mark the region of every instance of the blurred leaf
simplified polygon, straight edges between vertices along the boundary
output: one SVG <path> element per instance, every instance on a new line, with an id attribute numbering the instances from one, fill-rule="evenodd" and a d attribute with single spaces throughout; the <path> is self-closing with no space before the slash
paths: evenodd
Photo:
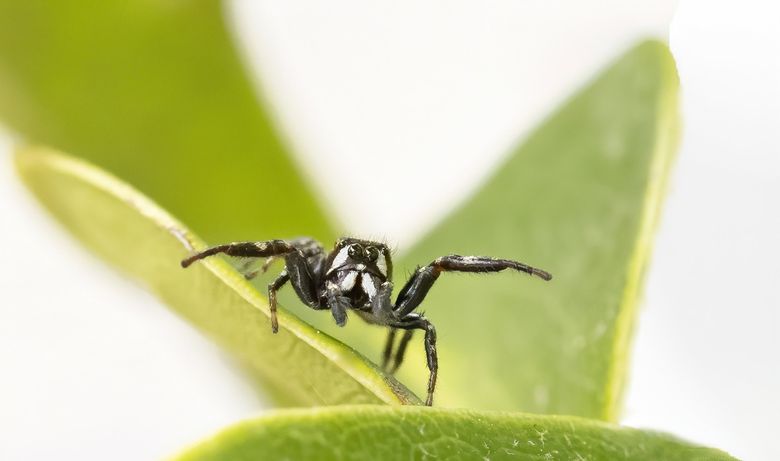
<path id="1" fill-rule="evenodd" d="M 518 259 L 553 273 L 553 281 L 547 282 L 512 273 L 481 275 L 443 274 L 421 307 L 439 332 L 440 375 L 436 403 L 441 406 L 524 411 L 551 414 L 569 414 L 611 420 L 618 419 L 630 340 L 641 284 L 669 170 L 677 142 L 678 125 L 677 98 L 678 82 L 674 62 L 665 44 L 648 41 L 632 49 L 558 110 L 499 166 L 487 184 L 418 243 L 399 263 L 398 278 L 439 256 L 449 253 L 487 255 Z M 399 378 L 422 396 L 427 375 L 422 343 L 412 344 Z M 383 341 L 373 336 L 374 348 Z M 365 330 L 353 334 L 364 338 Z M 364 344 L 350 337 L 347 342 Z"/>
<path id="2" fill-rule="evenodd" d="M 267 104 L 255 95 L 224 23 L 221 1 L 156 1 L 152 0 L 63 2 L 0 0 L 0 119 L 33 142 L 46 144 L 86 159 L 130 183 L 176 215 L 210 242 L 311 235 L 329 241 L 335 236 L 309 188 L 295 169 L 287 148 L 276 131 Z"/>
<path id="3" fill-rule="evenodd" d="M 174 459 L 178 461 L 241 460 L 282 460 L 299 459 L 336 460 L 452 459 L 467 460 L 607 460 L 667 460 L 734 460 L 726 453 L 714 449 L 698 447 L 663 433 L 624 428 L 575 417 L 450 410 L 422 407 L 342 406 L 320 409 L 277 411 L 261 418 L 240 423 L 197 445 Z"/>
<path id="4" fill-rule="evenodd" d="M 279 314 L 280 331 L 277 335 L 271 333 L 266 300 L 222 259 L 210 258 L 184 270 L 178 262 L 188 254 L 184 241 L 197 248 L 203 248 L 203 242 L 155 204 L 129 186 L 98 169 L 79 160 L 41 148 L 25 148 L 16 155 L 17 165 L 24 181 L 46 207 L 83 243 L 100 256 L 145 284 L 178 313 L 230 351 L 268 383 L 276 396 L 287 403 L 300 405 L 361 403 L 420 404 L 419 400 L 391 377 L 387 377 L 359 354 L 306 324 L 281 308 Z"/>

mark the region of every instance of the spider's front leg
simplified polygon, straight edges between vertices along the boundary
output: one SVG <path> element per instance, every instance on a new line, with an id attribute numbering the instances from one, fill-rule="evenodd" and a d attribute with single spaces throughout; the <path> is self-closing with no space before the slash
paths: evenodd
<path id="1" fill-rule="evenodd" d="M 264 258 L 285 257 L 286 268 L 275 281 L 268 285 L 270 318 L 273 333 L 277 333 L 278 329 L 276 293 L 286 282 L 290 281 L 299 298 L 307 305 L 314 308 L 320 308 L 317 296 L 316 282 L 323 257 L 320 246 L 312 239 L 305 238 L 290 241 L 282 240 L 274 240 L 254 242 L 237 242 L 215 246 L 194 254 L 181 261 L 182 267 L 186 268 L 196 261 L 221 253 L 231 256 L 240 257 Z M 316 267 L 310 267 L 310 260 L 314 263 Z"/>
<path id="2" fill-rule="evenodd" d="M 398 296 L 395 307 L 396 314 L 401 317 L 409 313 L 418 307 L 442 272 L 464 272 L 479 273 L 498 272 L 508 269 L 512 269 L 542 278 L 548 281 L 553 277 L 548 272 L 532 267 L 520 262 L 512 260 L 492 258 L 483 256 L 471 256 L 449 255 L 438 258 L 427 266 L 418 269 L 404 286 Z"/>
<path id="3" fill-rule="evenodd" d="M 398 367 L 402 361 L 407 344 L 414 329 L 420 329 L 425 331 L 425 348 L 430 374 L 426 404 L 431 406 L 437 378 L 438 362 L 436 348 L 436 333 L 432 324 L 421 315 L 411 312 L 419 306 L 441 273 L 449 271 L 481 273 L 498 272 L 507 269 L 512 269 L 534 275 L 548 281 L 553 277 L 546 272 L 517 261 L 479 256 L 448 255 L 437 259 L 427 266 L 418 269 L 402 288 L 395 303 L 393 314 L 398 319 L 397 323 L 391 323 L 392 327 L 406 329 L 406 333 L 399 346 L 395 357 L 394 369 Z"/>
<path id="4" fill-rule="evenodd" d="M 211 247 L 199 252 L 195 253 L 181 261 L 181 267 L 186 268 L 196 261 L 203 259 L 210 256 L 222 253 L 230 256 L 241 257 L 250 257 L 254 258 L 280 256 L 295 251 L 295 247 L 291 243 L 284 240 L 271 240 L 267 241 L 247 242 L 235 242 Z"/>

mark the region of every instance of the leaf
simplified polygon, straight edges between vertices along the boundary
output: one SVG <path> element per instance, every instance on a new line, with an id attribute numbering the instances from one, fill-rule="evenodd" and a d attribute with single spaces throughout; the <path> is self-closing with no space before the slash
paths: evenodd
<path id="1" fill-rule="evenodd" d="M 311 235 L 330 242 L 335 236 L 308 183 L 298 174 L 284 140 L 275 128 L 269 104 L 256 96 L 224 23 L 222 1 L 124 1 L 36 2 L 0 0 L 0 119 L 29 140 L 54 147 L 86 159 L 130 183 L 184 221 L 210 242 Z"/>
<path id="2" fill-rule="evenodd" d="M 421 307 L 438 330 L 440 371 L 436 403 L 441 406 L 522 411 L 550 414 L 571 414 L 614 421 L 618 418 L 629 345 L 642 280 L 677 139 L 678 125 L 677 102 L 678 81 L 673 59 L 664 43 L 646 41 L 629 51 L 559 109 L 501 164 L 484 186 L 410 250 L 400 261 L 396 285 L 403 283 L 402 276 L 444 254 L 485 255 L 518 259 L 553 273 L 551 283 L 513 273 L 482 275 L 443 274 Z M 398 377 L 422 395 L 427 375 L 422 344 L 413 343 Z M 344 340 L 366 352 L 365 329 Z M 374 348 L 383 341 L 373 334 L 370 341 Z"/>
<path id="3" fill-rule="evenodd" d="M 280 330 L 277 336 L 271 333 L 266 300 L 237 272 L 222 259 L 210 258 L 183 270 L 178 262 L 189 253 L 185 246 L 203 248 L 203 242 L 163 210 L 129 186 L 100 170 L 79 160 L 43 148 L 31 147 L 20 150 L 16 156 L 17 166 L 24 181 L 46 207 L 87 247 L 131 276 L 142 281 L 179 314 L 226 348 L 270 385 L 275 394 L 290 404 L 303 405 L 359 403 L 420 404 L 419 400 L 391 377 L 386 376 L 359 354 L 307 325 L 283 309 L 279 313 Z"/>
<path id="4" fill-rule="evenodd" d="M 278 411 L 262 417 L 237 424 L 198 444 L 174 459 L 178 461 L 315 459 L 320 460 L 410 459 L 539 460 L 654 460 L 734 460 L 722 451 L 696 446 L 662 433 L 626 428 L 575 417 L 468 411 L 418 407 L 342 406 L 328 408 Z"/>

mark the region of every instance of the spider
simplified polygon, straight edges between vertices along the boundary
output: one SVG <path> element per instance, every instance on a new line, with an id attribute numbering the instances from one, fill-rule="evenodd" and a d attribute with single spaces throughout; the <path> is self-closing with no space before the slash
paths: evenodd
<path id="1" fill-rule="evenodd" d="M 186 268 L 196 261 L 220 253 L 235 257 L 268 258 L 260 270 L 264 272 L 275 258 L 284 257 L 286 267 L 268 287 L 271 327 L 274 334 L 278 331 L 276 292 L 289 281 L 302 302 L 315 310 L 330 310 L 337 325 L 344 326 L 347 320 L 347 312 L 351 310 L 367 322 L 390 328 L 383 355 L 382 368 L 393 374 L 402 363 L 407 346 L 415 330 L 425 331 L 424 344 L 429 372 L 426 404 L 431 407 L 437 379 L 438 363 L 436 344 L 436 331 L 432 323 L 421 314 L 414 311 L 421 303 L 441 273 L 449 271 L 484 273 L 512 269 L 549 280 L 553 277 L 549 273 L 517 261 L 480 256 L 462 256 L 454 254 L 439 257 L 425 267 L 418 267 L 400 291 L 394 304 L 391 299 L 393 267 L 389 248 L 385 244 L 354 238 L 340 238 L 329 253 L 314 239 L 308 237 L 289 240 L 273 240 L 253 242 L 236 242 L 215 246 L 194 254 L 181 261 L 182 267 Z M 397 330 L 404 330 L 391 364 Z M 255 271 L 245 275 L 250 279 L 256 275 Z"/>

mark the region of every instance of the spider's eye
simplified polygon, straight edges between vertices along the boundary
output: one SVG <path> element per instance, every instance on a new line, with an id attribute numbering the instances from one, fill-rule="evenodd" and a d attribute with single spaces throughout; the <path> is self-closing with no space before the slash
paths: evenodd
<path id="1" fill-rule="evenodd" d="M 348 251 L 348 255 L 353 258 L 361 254 L 362 253 L 362 249 L 359 245 L 355 244 L 349 246 Z"/>
<path id="2" fill-rule="evenodd" d="M 374 247 L 367 247 L 365 251 L 367 259 L 372 262 L 376 261 L 378 257 L 379 253 L 377 249 Z"/>

